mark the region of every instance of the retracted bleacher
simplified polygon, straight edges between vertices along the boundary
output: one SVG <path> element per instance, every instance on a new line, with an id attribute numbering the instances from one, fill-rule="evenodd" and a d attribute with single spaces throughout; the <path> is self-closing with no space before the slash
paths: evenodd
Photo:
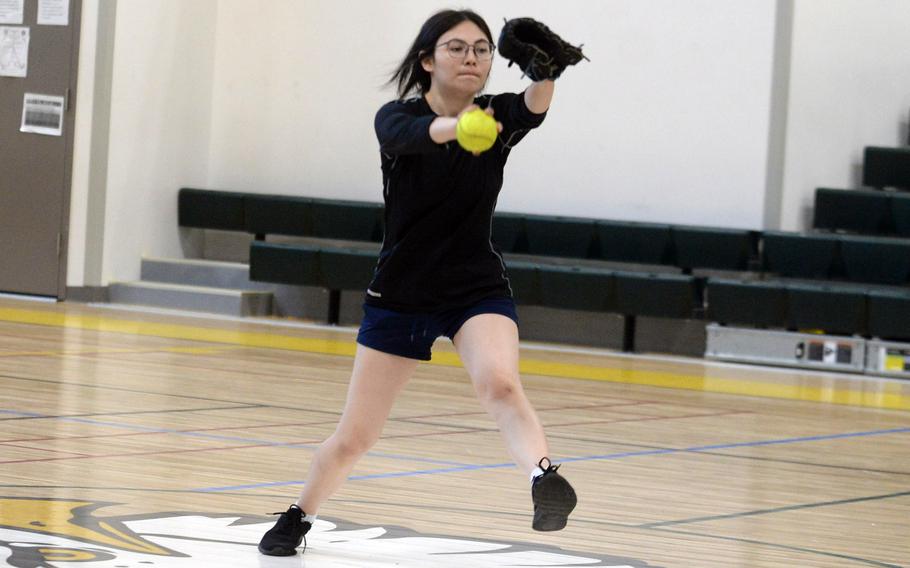
<path id="1" fill-rule="evenodd" d="M 813 226 L 817 229 L 832 231 L 841 231 L 872 235 L 887 235 L 894 232 L 894 224 L 892 210 L 892 197 L 890 193 L 872 190 L 853 190 L 826 188 L 818 188 L 815 194 Z"/>
<path id="2" fill-rule="evenodd" d="M 815 193 L 813 227 L 817 230 L 831 232 L 877 236 L 887 236 L 910 237 L 910 192 L 887 192 L 875 190 L 818 188 Z"/>
<path id="3" fill-rule="evenodd" d="M 839 233 L 803 234 L 509 213 L 496 213 L 493 222 L 493 239 L 510 258 L 507 263 L 516 302 L 525 305 L 621 315 L 625 319 L 623 348 L 634 351 L 636 317 L 709 321 L 708 338 L 740 328 L 753 332 L 792 335 L 804 330 L 836 336 L 842 341 L 879 340 L 893 342 L 910 341 L 910 326 L 904 318 L 910 308 L 910 240 Z M 184 189 L 179 194 L 181 226 L 244 231 L 256 237 L 250 244 L 250 276 L 255 281 L 322 287 L 334 292 L 365 289 L 376 263 L 376 244 L 382 240 L 382 205 L 375 203 Z M 288 243 L 269 241 L 269 234 L 305 237 L 306 242 Z M 329 321 L 337 321 L 337 308 L 330 305 Z M 851 346 L 854 358 L 862 350 Z"/>
<path id="4" fill-rule="evenodd" d="M 883 188 L 895 188 L 903 190 L 910 190 L 910 147 L 887 147 L 869 146 L 864 149 L 863 176 L 863 185 L 870 187 Z"/>

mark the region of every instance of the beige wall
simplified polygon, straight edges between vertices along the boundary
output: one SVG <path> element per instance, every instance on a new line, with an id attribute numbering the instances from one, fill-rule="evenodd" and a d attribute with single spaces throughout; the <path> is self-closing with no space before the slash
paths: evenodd
<path id="1" fill-rule="evenodd" d="M 86 19 L 80 53 L 80 73 L 74 165 L 73 216 L 68 275 L 69 286 L 106 285 L 112 281 L 138 278 L 140 258 L 144 254 L 181 257 L 176 218 L 176 188 L 182 185 L 207 185 L 217 0 L 157 0 L 153 2 L 98 0 L 85 0 Z M 102 59 L 104 42 L 113 42 L 112 59 L 106 68 L 95 64 Z M 115 22 L 103 22 L 105 10 L 115 14 Z M 105 133 L 106 140 L 98 141 L 98 131 Z M 106 107 L 100 109 L 95 103 L 100 100 Z"/>
<path id="2" fill-rule="evenodd" d="M 216 0 L 156 0 L 152 2 L 131 1 L 118 3 L 112 95 L 106 219 L 104 281 L 138 277 L 140 255 L 181 256 L 176 221 L 176 188 L 182 185 L 206 185 L 208 170 L 208 151 L 211 117 L 211 92 L 218 4 Z"/>
<path id="3" fill-rule="evenodd" d="M 860 186 L 863 148 L 870 145 L 893 146 L 905 144 L 910 98 L 910 4 L 905 0 L 796 0 L 795 5 L 786 152 L 781 227 L 787 230 L 802 230 L 810 227 L 815 187 L 854 188 Z"/>
<path id="4" fill-rule="evenodd" d="M 777 225 L 799 229 L 815 185 L 853 185 L 858 157 L 864 144 L 895 144 L 908 108 L 910 3 L 900 0 L 794 0 L 792 39 L 781 49 L 779 6 L 790 6 L 790 0 L 671 0 L 475 1 L 461 3 L 479 10 L 497 33 L 504 17 L 534 15 L 574 42 L 583 42 L 592 61 L 567 71 L 559 83 L 549 119 L 511 155 L 500 210 L 752 228 Z M 377 107 L 395 95 L 382 86 L 433 7 L 423 0 L 274 0 L 255 2 L 236 0 L 120 0 L 114 22 L 84 22 L 78 102 L 69 283 L 75 287 L 138 278 L 140 256 L 182 256 L 176 222 L 176 191 L 184 186 L 372 200 L 381 199 L 379 161 L 372 123 Z M 528 82 L 497 58 L 488 91 L 522 90 Z M 113 0 L 84 0 L 87 19 L 98 17 Z M 108 72 L 103 64 L 104 40 L 113 41 Z"/>
<path id="5" fill-rule="evenodd" d="M 758 227 L 762 218 L 775 2 L 755 0 L 721 3 L 711 0 L 591 1 L 562 4 L 540 1 L 461 2 L 479 11 L 498 34 L 503 18 L 532 14 L 571 40 L 582 43 L 592 61 L 567 71 L 559 83 L 550 118 L 539 131 L 531 133 L 512 156 L 499 206 L 501 210 Z M 392 90 L 380 88 L 434 7 L 422 0 L 379 2 L 274 1 L 266 3 L 220 0 L 213 102 L 210 183 L 221 188 L 372 200 L 381 200 L 378 153 L 372 119 L 380 104 L 394 97 Z M 492 92 L 523 90 L 529 82 L 498 57 L 487 89 Z"/>
<path id="6" fill-rule="evenodd" d="M 67 283 L 69 287 L 96 284 L 86 270 L 86 252 L 89 247 L 87 235 L 90 214 L 89 199 L 92 167 L 98 168 L 102 161 L 97 152 L 92 153 L 92 134 L 95 130 L 95 85 L 99 78 L 96 69 L 96 58 L 98 50 L 99 18 L 99 0 L 83 0 L 78 69 L 79 73 L 76 96 L 76 115 L 74 137 L 74 148 L 68 250 Z"/>

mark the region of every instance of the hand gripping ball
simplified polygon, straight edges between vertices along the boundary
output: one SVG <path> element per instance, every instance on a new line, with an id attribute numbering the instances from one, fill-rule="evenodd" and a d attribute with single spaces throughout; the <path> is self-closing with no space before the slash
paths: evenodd
<path id="1" fill-rule="evenodd" d="M 491 148 L 495 142 L 498 134 L 496 121 L 493 117 L 481 109 L 475 109 L 462 115 L 456 126 L 456 138 L 459 144 L 466 150 L 473 153 L 483 152 Z"/>

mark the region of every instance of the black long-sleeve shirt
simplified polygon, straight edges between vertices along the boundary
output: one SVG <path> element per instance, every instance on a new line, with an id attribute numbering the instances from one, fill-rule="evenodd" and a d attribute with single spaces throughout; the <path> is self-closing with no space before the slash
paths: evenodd
<path id="1" fill-rule="evenodd" d="M 385 209 L 385 235 L 373 279 L 367 290 L 366 301 L 369 305 L 401 311 L 433 311 L 468 305 L 488 297 L 511 297 L 511 290 L 502 255 L 491 239 L 492 216 L 503 181 L 503 170 L 511 149 L 532 129 L 540 125 L 546 116 L 532 113 L 525 104 L 523 94 L 506 93 L 478 97 L 474 102 L 483 108 L 493 106 L 495 118 L 503 124 L 503 130 L 490 150 L 476 156 L 464 150 L 454 141 L 439 145 L 430 138 L 429 125 L 437 117 L 423 97 L 387 103 L 376 113 L 375 126 L 381 153 Z"/>

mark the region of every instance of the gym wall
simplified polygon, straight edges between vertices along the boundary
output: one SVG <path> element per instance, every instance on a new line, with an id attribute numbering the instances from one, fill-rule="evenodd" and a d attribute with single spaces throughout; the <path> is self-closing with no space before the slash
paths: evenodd
<path id="1" fill-rule="evenodd" d="M 492 3 L 466 0 L 458 5 L 477 9 L 497 34 L 504 17 L 535 16 L 584 49 L 592 61 L 568 70 L 559 82 L 551 114 L 540 130 L 529 135 L 510 159 L 499 210 L 750 228 L 801 228 L 800 210 L 817 185 L 848 186 L 853 178 L 849 166 L 863 143 L 895 144 L 897 123 L 906 116 L 910 38 L 901 32 L 910 21 L 910 4 L 896 0 L 742 0 L 734 3 L 709 0 L 578 0 L 562 3 L 511 0 Z M 69 284 L 75 286 L 138 278 L 140 256 L 181 256 L 176 218 L 176 190 L 183 186 L 380 201 L 379 158 L 372 126 L 375 110 L 395 94 L 383 85 L 427 17 L 437 8 L 421 0 L 327 2 L 322 0 L 116 2 L 116 16 L 84 36 L 80 59 L 102 64 L 105 44 L 112 43 L 112 62 L 80 77 L 74 181 Z M 528 81 L 498 58 L 487 91 L 522 90 Z M 107 0 L 85 0 L 86 15 L 102 18 Z M 105 84 L 110 88 L 109 118 L 85 99 L 102 101 Z M 107 126 L 106 155 L 98 150 L 98 115 Z"/>

